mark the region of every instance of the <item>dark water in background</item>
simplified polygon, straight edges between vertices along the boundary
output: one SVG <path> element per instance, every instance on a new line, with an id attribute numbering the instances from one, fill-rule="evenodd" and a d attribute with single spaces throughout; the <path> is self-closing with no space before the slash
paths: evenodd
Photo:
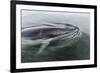
<path id="1" fill-rule="evenodd" d="M 25 62 L 23 63 L 28 62 L 43 62 L 47 61 L 45 62 L 50 61 L 57 61 L 72 60 L 83 60 L 91 58 L 90 57 L 90 48 L 89 44 L 90 46 L 89 41 L 90 43 L 89 37 L 85 34 L 83 33 L 81 38 L 75 43 L 71 45 L 60 49 L 55 51 L 54 50 L 46 49 L 43 51 L 42 52 L 42 53 L 36 56 L 35 57 L 35 53 L 39 50 L 37 45 L 37 47 L 32 46 L 24 48 L 22 51 L 21 58 L 21 62 Z"/>
<path id="2" fill-rule="evenodd" d="M 22 16 L 22 27 L 25 27 L 30 26 L 34 23 L 36 23 L 37 26 L 40 23 L 45 23 L 45 21 L 53 23 L 56 22 L 67 23 L 72 24 L 79 27 L 82 32 L 82 35 L 78 41 L 74 43 L 69 46 L 62 48 L 61 48 L 58 50 L 52 50 L 48 48 L 44 49 L 45 50 L 40 53 L 42 54 L 36 55 L 35 55 L 37 51 L 38 51 L 40 46 L 27 46 L 22 49 L 21 50 L 21 61 L 22 63 L 35 62 L 55 61 L 74 60 L 83 60 L 90 59 L 90 21 L 89 21 L 90 19 L 89 14 L 81 13 L 61 13 L 57 12 L 59 13 L 42 12 L 35 11 L 31 12 L 30 12 L 32 15 L 30 16 L 25 16 L 27 17 Z M 30 11 L 23 11 L 22 13 L 23 15 L 29 13 L 29 12 Z"/>

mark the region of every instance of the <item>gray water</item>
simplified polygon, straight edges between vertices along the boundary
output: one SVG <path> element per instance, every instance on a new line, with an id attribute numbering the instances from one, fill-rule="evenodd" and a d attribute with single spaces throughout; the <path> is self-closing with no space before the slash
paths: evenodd
<path id="1" fill-rule="evenodd" d="M 52 23 L 50 24 L 54 23 L 58 24 L 57 23 L 67 24 L 67 23 L 78 27 L 79 28 L 81 33 L 82 33 L 81 37 L 79 37 L 78 41 L 77 41 L 74 43 L 67 46 L 67 44 L 66 42 L 66 46 L 58 49 L 53 49 L 53 48 L 51 49 L 48 47 L 45 48 L 40 54 L 36 55 L 37 51 L 38 52 L 41 45 L 29 45 L 32 42 L 33 44 L 33 42 L 29 40 L 22 37 L 22 42 L 21 46 L 22 44 L 21 53 L 21 62 L 25 63 L 26 62 L 37 62 L 54 61 L 62 61 L 67 60 L 65 61 L 70 60 L 81 60 L 90 59 L 90 17 L 89 13 L 81 13 L 65 12 L 56 12 L 40 11 L 31 11 L 23 10 L 22 13 L 22 28 L 26 28 L 28 27 L 35 26 L 39 25 L 39 26 L 45 23 L 45 24 Z M 57 44 L 57 40 L 56 42 L 53 42 L 53 45 L 56 45 Z M 63 27 L 63 25 L 60 25 L 60 27 Z M 34 43 L 36 43 L 35 41 Z M 28 43 L 28 46 L 27 44 Z"/>

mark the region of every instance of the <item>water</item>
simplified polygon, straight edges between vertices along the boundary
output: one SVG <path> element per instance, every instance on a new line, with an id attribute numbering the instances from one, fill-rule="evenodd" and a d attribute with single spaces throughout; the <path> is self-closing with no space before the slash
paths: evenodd
<path id="1" fill-rule="evenodd" d="M 73 38 L 69 39 L 71 38 L 67 39 L 69 40 L 69 46 L 64 39 L 62 43 L 60 41 L 59 47 L 58 47 L 57 48 L 58 44 L 58 40 L 53 41 L 51 40 L 44 39 L 40 39 L 37 41 L 34 40 L 34 41 L 24 37 L 24 39 L 22 36 L 22 40 L 21 57 L 21 61 L 22 63 L 35 62 L 41 62 L 54 61 L 75 60 L 83 60 L 90 59 L 90 40 L 89 25 L 90 25 L 89 22 L 89 14 L 87 13 L 84 14 L 80 13 L 63 13 L 55 12 L 57 13 L 51 12 L 44 12 L 40 11 L 42 12 L 35 11 L 29 12 L 31 11 L 22 11 L 22 28 L 26 28 L 29 27 L 34 26 L 34 27 L 39 25 L 40 26 L 45 23 L 45 24 L 50 23 L 50 24 L 54 23 L 58 25 L 54 25 L 62 28 L 66 27 L 63 25 L 59 25 L 59 23 L 65 24 L 68 23 L 73 24 L 71 25 L 76 26 L 80 29 L 81 35 L 80 37 L 72 39 Z M 63 45 L 65 47 L 60 47 L 61 46 Z M 87 25 L 87 27 L 84 26 Z M 65 39 L 66 41 L 66 36 Z M 55 48 L 56 46 L 56 50 Z M 52 46 L 54 47 L 51 47 Z"/>
<path id="2" fill-rule="evenodd" d="M 35 53 L 37 53 L 39 49 L 38 50 L 39 46 L 34 46 L 36 47 L 32 46 L 24 48 L 24 51 L 22 51 L 22 59 L 21 57 L 22 60 L 20 61 L 25 62 L 37 62 L 52 61 L 56 61 L 71 60 L 83 60 L 91 58 L 90 57 L 90 52 L 89 41 L 89 37 L 88 36 L 84 34 L 80 39 L 79 41 L 74 44 L 71 45 L 60 49 L 59 50 L 51 49 L 47 48 L 49 49 L 45 49 L 44 52 L 43 50 L 41 54 L 36 56 Z"/>

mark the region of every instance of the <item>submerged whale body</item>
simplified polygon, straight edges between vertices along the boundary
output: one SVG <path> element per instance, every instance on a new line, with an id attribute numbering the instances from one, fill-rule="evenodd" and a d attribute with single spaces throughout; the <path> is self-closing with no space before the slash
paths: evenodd
<path id="1" fill-rule="evenodd" d="M 22 38 L 22 46 L 25 46 L 23 47 L 27 46 L 34 45 L 32 46 L 41 45 L 38 52 L 36 53 L 39 54 L 44 50 L 44 49 L 49 47 L 49 49 L 55 49 L 55 50 L 59 48 L 64 48 L 62 47 L 68 46 L 76 42 L 80 38 L 81 34 L 80 29 L 77 27 L 70 24 L 59 24 L 55 23 L 57 24 L 43 24 L 39 26 L 34 26 L 23 28 L 22 29 L 22 34 L 21 32 Z"/>

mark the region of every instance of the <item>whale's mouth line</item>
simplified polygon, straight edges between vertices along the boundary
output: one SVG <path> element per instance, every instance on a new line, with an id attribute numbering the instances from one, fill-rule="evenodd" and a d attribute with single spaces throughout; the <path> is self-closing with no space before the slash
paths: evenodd
<path id="1" fill-rule="evenodd" d="M 65 33 L 65 34 L 55 37 L 52 39 L 56 39 L 59 38 L 57 39 L 64 38 L 69 38 L 67 39 L 71 38 L 75 38 L 75 35 L 76 37 L 79 33 L 80 34 L 79 30 L 75 30 L 77 31 L 74 31 L 68 34 Z"/>

